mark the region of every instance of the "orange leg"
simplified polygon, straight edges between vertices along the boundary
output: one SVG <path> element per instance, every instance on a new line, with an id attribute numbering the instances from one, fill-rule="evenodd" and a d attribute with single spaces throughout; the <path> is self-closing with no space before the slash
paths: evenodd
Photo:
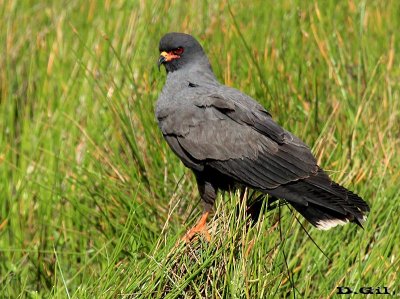
<path id="1" fill-rule="evenodd" d="M 207 223 L 206 225 L 207 218 L 209 214 L 209 211 L 205 211 L 202 215 L 200 219 L 195 226 L 194 226 L 189 230 L 186 233 L 182 239 L 183 240 L 188 243 L 192 240 L 195 235 L 195 234 L 199 233 L 203 234 L 203 235 L 208 242 L 212 239 L 207 229 Z"/>

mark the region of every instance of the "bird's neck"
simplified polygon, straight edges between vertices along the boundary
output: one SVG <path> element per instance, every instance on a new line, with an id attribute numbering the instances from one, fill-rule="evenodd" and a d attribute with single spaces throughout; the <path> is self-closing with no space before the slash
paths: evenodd
<path id="1" fill-rule="evenodd" d="M 189 82 L 193 84 L 200 85 L 215 85 L 219 84 L 214 74 L 210 64 L 207 58 L 203 60 L 199 60 L 195 62 L 182 67 L 175 71 L 167 73 L 167 84 L 183 84 L 182 88 L 187 86 Z"/>

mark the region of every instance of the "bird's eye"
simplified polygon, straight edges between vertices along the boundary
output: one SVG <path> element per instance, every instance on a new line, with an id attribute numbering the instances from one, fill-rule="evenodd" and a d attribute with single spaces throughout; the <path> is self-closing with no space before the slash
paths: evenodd
<path id="1" fill-rule="evenodd" d="M 173 53 L 176 55 L 181 55 L 184 51 L 185 50 L 181 47 L 178 48 L 173 50 Z"/>

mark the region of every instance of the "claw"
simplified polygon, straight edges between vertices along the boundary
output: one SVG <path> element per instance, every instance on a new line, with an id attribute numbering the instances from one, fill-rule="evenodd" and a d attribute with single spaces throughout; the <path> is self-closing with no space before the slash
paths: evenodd
<path id="1" fill-rule="evenodd" d="M 209 213 L 208 211 L 203 213 L 200 219 L 197 224 L 187 231 L 186 234 L 180 239 L 188 243 L 190 243 L 197 233 L 199 233 L 203 235 L 207 242 L 210 242 L 211 238 L 211 236 L 207 228 L 207 223 L 206 223 Z"/>

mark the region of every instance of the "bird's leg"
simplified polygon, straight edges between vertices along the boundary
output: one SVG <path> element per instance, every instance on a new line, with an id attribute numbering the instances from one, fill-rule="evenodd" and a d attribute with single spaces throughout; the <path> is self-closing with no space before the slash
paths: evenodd
<path id="1" fill-rule="evenodd" d="M 202 215 L 196 225 L 189 229 L 182 239 L 187 242 L 190 242 L 193 237 L 198 233 L 200 233 L 204 236 L 207 241 L 211 241 L 211 236 L 207 229 L 207 218 L 211 210 L 216 197 L 217 188 L 210 182 L 205 180 L 203 174 L 199 172 L 195 172 L 199 193 L 204 205 L 204 210 Z"/>
<path id="2" fill-rule="evenodd" d="M 197 222 L 195 226 L 188 230 L 182 239 L 186 242 L 190 242 L 194 236 L 198 233 L 204 234 L 203 235 L 208 242 L 212 239 L 211 238 L 209 231 L 208 233 L 207 225 L 206 221 L 208 216 L 210 212 L 207 210 L 205 210 L 198 222 Z"/>

